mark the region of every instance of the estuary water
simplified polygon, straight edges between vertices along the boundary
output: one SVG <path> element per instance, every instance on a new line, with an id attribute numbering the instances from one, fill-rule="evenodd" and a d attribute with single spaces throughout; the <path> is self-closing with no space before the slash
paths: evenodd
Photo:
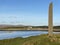
<path id="1" fill-rule="evenodd" d="M 7 39 L 19 37 L 25 38 L 30 36 L 34 36 L 43 34 L 47 34 L 49 32 L 45 31 L 0 31 L 0 40 L 5 39 Z"/>

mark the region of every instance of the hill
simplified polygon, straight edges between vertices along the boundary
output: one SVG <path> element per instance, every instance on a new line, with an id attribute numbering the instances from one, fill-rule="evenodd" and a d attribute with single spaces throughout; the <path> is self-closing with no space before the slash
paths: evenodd
<path id="1" fill-rule="evenodd" d="M 0 25 L 0 31 L 18 31 L 29 30 L 33 30 L 31 31 L 35 30 L 44 31 L 48 31 L 48 26 L 31 26 L 19 25 Z M 60 31 L 60 26 L 53 26 L 53 31 L 58 32 Z"/>

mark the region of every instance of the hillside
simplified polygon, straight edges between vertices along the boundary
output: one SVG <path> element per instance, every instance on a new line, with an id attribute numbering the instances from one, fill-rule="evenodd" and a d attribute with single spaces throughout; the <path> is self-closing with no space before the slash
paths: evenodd
<path id="1" fill-rule="evenodd" d="M 48 26 L 30 26 L 18 25 L 0 25 L 0 31 L 17 31 L 15 30 L 19 31 L 23 30 L 22 31 L 26 30 L 30 30 L 35 31 L 33 30 L 44 31 L 48 31 Z M 53 26 L 53 31 L 58 32 L 60 31 L 60 26 Z"/>
<path id="2" fill-rule="evenodd" d="M 58 34 L 57 33 L 54 37 L 50 37 L 46 34 L 43 35 L 33 36 L 26 38 L 21 38 L 17 37 L 19 38 L 10 39 L 0 40 L 0 45 L 60 45 L 60 35 Z"/>

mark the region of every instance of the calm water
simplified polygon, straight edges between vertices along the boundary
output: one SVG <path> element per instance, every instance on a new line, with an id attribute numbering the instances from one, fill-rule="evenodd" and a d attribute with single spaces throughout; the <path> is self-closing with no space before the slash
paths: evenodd
<path id="1" fill-rule="evenodd" d="M 0 31 L 0 40 L 5 39 L 13 38 L 20 37 L 26 38 L 26 37 L 39 35 L 43 34 L 47 34 L 49 32 L 43 31 L 9 31 L 11 32 L 7 31 Z"/>

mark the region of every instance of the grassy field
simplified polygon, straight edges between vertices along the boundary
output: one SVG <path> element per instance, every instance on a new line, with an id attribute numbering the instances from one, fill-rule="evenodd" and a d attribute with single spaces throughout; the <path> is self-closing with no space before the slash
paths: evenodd
<path id="1" fill-rule="evenodd" d="M 23 38 L 19 37 L 11 39 L 0 40 L 0 45 L 60 45 L 60 34 L 56 34 L 52 37 L 49 37 L 48 34 L 42 34 L 44 35 L 32 36 L 27 38 Z"/>

